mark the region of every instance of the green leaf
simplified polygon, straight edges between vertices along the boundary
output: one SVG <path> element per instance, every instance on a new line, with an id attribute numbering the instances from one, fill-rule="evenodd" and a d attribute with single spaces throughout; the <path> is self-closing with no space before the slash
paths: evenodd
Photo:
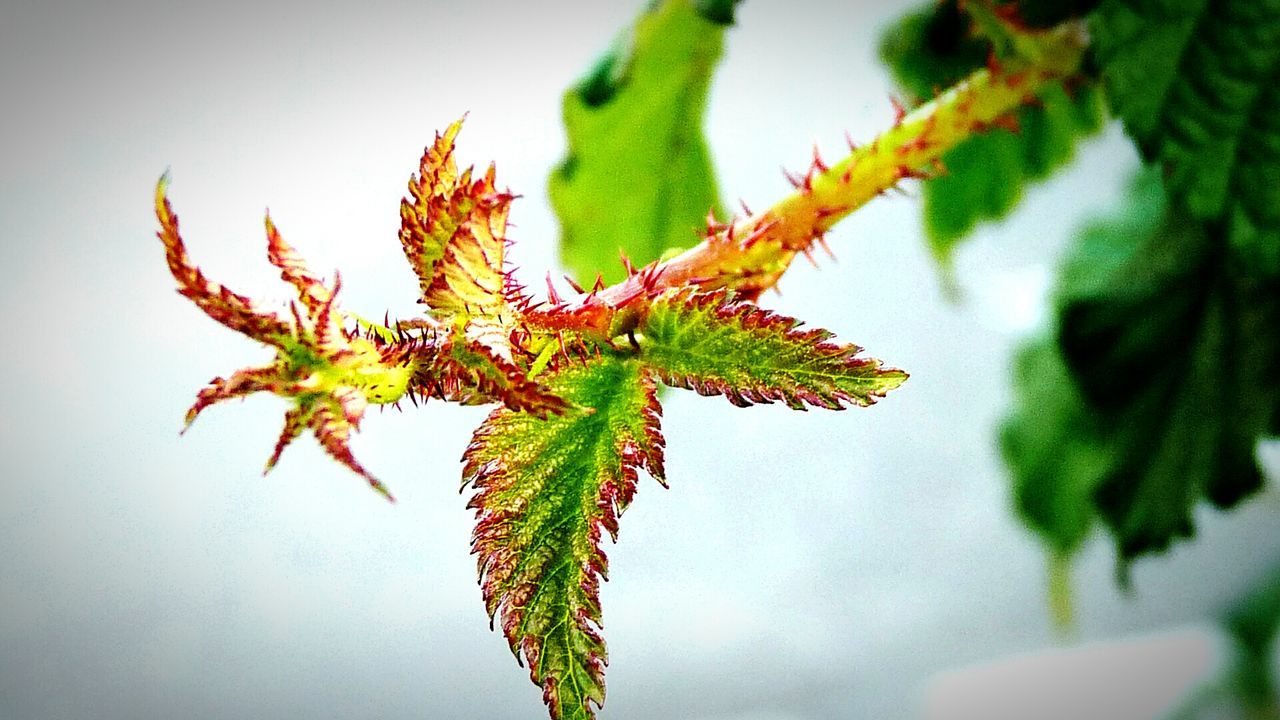
<path id="1" fill-rule="evenodd" d="M 1014 477 L 1014 499 L 1019 515 L 1032 530 L 1037 532 L 1057 557 L 1072 556 L 1087 538 L 1096 516 L 1093 496 L 1110 466 L 1110 457 L 1097 423 L 1076 387 L 1054 342 L 1042 340 L 1025 345 L 1015 360 L 1015 409 L 1001 429 L 1001 449 Z"/>
<path id="2" fill-rule="evenodd" d="M 1272 275 L 1280 271 L 1280 160 L 1280 0 L 1104 0 L 1090 24 L 1097 58 L 1111 106 L 1148 159 L 1164 164 L 1168 191 L 1194 218 L 1227 222 L 1232 243 L 1254 247 L 1249 253 L 1267 261 Z"/>
<path id="3" fill-rule="evenodd" d="M 734 303 L 726 292 L 698 293 L 689 288 L 667 292 L 654 300 L 640 327 L 641 360 L 664 384 L 694 390 L 704 395 L 724 395 L 738 407 L 781 400 L 794 409 L 805 410 L 805 404 L 839 410 L 846 403 L 867 406 L 908 378 L 904 371 L 882 367 L 879 360 L 856 357 L 861 347 L 827 342 L 833 334 L 821 329 L 798 329 L 799 322 L 792 318 L 776 315 L 749 303 Z"/>
<path id="4" fill-rule="evenodd" d="M 686 247 L 698 241 L 710 208 L 723 218 L 709 153 L 702 131 L 704 109 L 711 75 L 721 54 L 725 23 L 732 20 L 733 1 L 661 0 L 646 10 L 584 80 L 565 94 L 563 109 L 568 141 L 568 155 L 549 179 L 550 200 L 561 222 L 562 258 L 584 285 L 592 282 L 599 271 L 610 284 L 626 277 L 618 256 L 623 252 L 639 266 L 656 259 L 670 247 Z"/>
<path id="5" fill-rule="evenodd" d="M 942 0 L 903 17 L 885 31 L 880 40 L 879 54 L 895 80 L 916 102 L 931 97 L 938 90 L 952 85 L 986 62 L 991 45 L 970 32 L 971 22 L 956 0 Z"/>
<path id="6" fill-rule="evenodd" d="M 1202 498 L 1228 508 L 1259 488 L 1262 478 L 1255 457 L 1256 442 L 1266 428 L 1280 388 L 1280 283 L 1245 272 L 1224 239 L 1172 208 L 1151 207 L 1151 175 L 1136 193 L 1140 205 L 1115 225 L 1100 225 L 1085 233 L 1065 274 L 1067 281 L 1060 293 L 1058 339 L 1064 357 L 1107 440 L 1113 460 L 1094 497 L 1098 510 L 1116 535 L 1122 559 L 1166 548 L 1174 538 L 1192 535 L 1192 509 Z"/>
<path id="7" fill-rule="evenodd" d="M 477 524 L 473 534 L 473 551 L 478 557 L 483 594 L 490 617 L 498 615 L 513 652 L 529 664 L 531 679 L 542 687 L 552 718 L 589 719 L 604 700 L 605 645 L 600 635 L 599 578 L 607 575 L 607 560 L 599 546 L 602 528 L 616 540 L 618 515 L 627 507 L 635 491 L 639 467 L 663 483 L 663 446 L 654 384 L 637 363 L 605 355 L 585 364 L 570 364 L 546 378 L 551 389 L 577 407 L 542 418 L 500 407 L 479 428 L 465 455 L 464 480 L 476 490 L 468 506 L 477 509 Z"/>
<path id="8" fill-rule="evenodd" d="M 1280 710 L 1280 687 L 1275 676 L 1272 659 L 1277 636 L 1280 632 L 1280 566 L 1277 566 L 1229 610 L 1224 619 L 1224 624 L 1235 642 L 1236 657 L 1232 673 L 1236 693 L 1246 706 L 1256 712 L 1248 717 L 1270 717 Z M 1267 709 L 1272 715 L 1264 714 Z"/>
<path id="9" fill-rule="evenodd" d="M 1056 82 L 1040 93 L 1041 105 L 1025 107 L 1016 113 L 1018 132 L 1000 128 L 970 138 L 942 156 L 947 172 L 924 182 L 924 217 L 932 252 L 945 264 L 956 246 L 981 221 L 1001 218 L 1017 204 L 1027 183 L 1044 178 L 1072 159 L 1077 141 L 1099 130 L 1106 119 L 1100 95 L 1092 85 L 1080 84 L 1069 89 Z M 914 104 L 933 96 L 938 88 L 946 88 L 985 63 L 993 48 L 989 42 L 973 35 L 967 15 L 958 9 L 956 0 L 946 0 L 902 19 L 883 36 L 879 54 Z"/>

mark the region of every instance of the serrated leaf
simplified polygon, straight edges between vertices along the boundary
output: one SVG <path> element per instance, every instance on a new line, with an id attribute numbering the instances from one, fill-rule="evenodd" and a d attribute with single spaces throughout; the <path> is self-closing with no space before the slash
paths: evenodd
<path id="1" fill-rule="evenodd" d="M 669 291 L 654 300 L 639 327 L 642 362 L 665 384 L 694 390 L 704 395 L 723 395 L 737 406 L 780 401 L 800 411 L 807 405 L 841 410 L 846 404 L 868 406 L 908 378 L 902 370 L 882 367 L 879 360 L 855 357 L 862 350 L 857 345 L 828 343 L 833 334 L 821 329 L 800 329 L 798 320 L 775 314 L 749 303 L 734 302 L 726 291 L 698 293 L 692 288 Z"/>
<path id="2" fill-rule="evenodd" d="M 618 256 L 623 253 L 640 265 L 656 259 L 669 248 L 689 246 L 697 242 L 709 209 L 723 217 L 707 145 L 701 130 L 710 77 L 721 54 L 726 19 L 731 22 L 733 1 L 660 0 L 646 10 L 585 79 L 565 94 L 563 109 L 568 145 L 567 157 L 549 178 L 550 199 L 561 223 L 562 259 L 586 286 L 601 272 L 609 284 L 626 277 Z"/>
<path id="3" fill-rule="evenodd" d="M 507 217 L 513 195 L 496 190 L 494 166 L 476 180 L 470 167 L 459 173 L 455 157 L 455 139 L 461 127 L 461 119 L 448 127 L 424 152 L 418 174 L 409 180 L 409 197 L 402 200 L 400 238 L 406 257 L 419 279 L 422 300 L 443 337 L 441 352 L 435 354 L 427 375 L 416 377 L 415 390 L 425 396 L 439 396 L 465 403 L 500 400 L 510 408 L 539 414 L 562 411 L 565 403 L 536 382 L 530 381 L 516 364 L 512 337 L 524 299 L 505 267 Z"/>
<path id="4" fill-rule="evenodd" d="M 604 702 L 605 645 L 600 635 L 599 578 L 607 575 L 607 559 L 599 546 L 602 529 L 616 539 L 618 517 L 633 497 L 640 467 L 663 482 L 663 447 L 654 385 L 638 363 L 605 355 L 584 364 L 570 364 L 546 379 L 553 391 L 576 406 L 562 414 L 541 418 L 503 408 L 493 412 L 477 432 L 465 456 L 464 481 L 477 491 L 468 505 L 478 511 L 473 541 L 488 613 L 498 617 L 514 653 L 528 663 L 532 681 L 544 688 L 544 697 L 553 718 L 585 720 Z"/>
<path id="5" fill-rule="evenodd" d="M 471 167 L 459 173 L 454 154 L 456 136 L 462 125 L 457 120 L 443 134 L 437 133 L 434 143 L 424 151 L 418 174 L 411 178 L 408 187 L 411 196 L 402 200 L 400 238 L 406 257 L 419 279 L 422 300 L 433 316 L 442 321 L 464 323 L 474 320 L 486 321 L 501 316 L 507 305 L 507 277 L 505 273 L 505 228 L 512 195 L 496 190 L 493 165 L 482 177 L 473 179 Z"/>
<path id="6" fill-rule="evenodd" d="M 1280 273 L 1280 122 L 1280 0 L 1104 0 L 1091 22 L 1093 42 L 1110 104 L 1148 159 L 1164 164 L 1170 195 L 1196 219 L 1228 222 L 1233 243 L 1253 247 L 1250 252 L 1269 263 L 1269 273 Z"/>
<path id="7" fill-rule="evenodd" d="M 360 336 L 343 328 L 344 316 L 334 303 L 341 284 L 336 274 L 331 288 L 309 270 L 299 254 L 287 243 L 269 217 L 265 220 L 268 260 L 281 272 L 281 279 L 293 286 L 299 299 L 291 305 L 291 321 L 258 307 L 250 300 L 207 278 L 190 259 L 179 229 L 179 222 L 167 197 L 168 178 L 163 176 L 156 187 L 155 208 L 168 264 L 180 292 L 213 319 L 234 330 L 273 347 L 277 355 L 269 365 L 238 370 L 226 378 L 216 376 L 198 394 L 185 419 L 188 428 L 204 410 L 220 402 L 266 391 L 293 401 L 264 472 L 274 468 L 285 448 L 304 431 L 310 429 L 328 455 L 365 479 L 370 486 L 391 500 L 388 489 L 357 461 L 350 448 L 350 435 L 357 430 L 369 403 L 393 403 L 406 393 L 416 366 L 413 359 L 372 339 Z"/>
<path id="8" fill-rule="evenodd" d="M 1025 187 L 1032 181 L 1043 179 L 1072 158 L 1077 141 L 1100 130 L 1105 116 L 1100 94 L 1088 84 L 1078 84 L 1067 90 L 1061 82 L 1049 84 L 1040 94 L 1041 105 L 1025 107 L 1016 113 L 1018 132 L 1001 129 L 973 136 L 945 154 L 942 161 L 948 172 L 924 181 L 924 213 L 926 230 L 935 255 L 945 263 L 955 247 L 980 221 L 999 219 L 1018 203 Z M 914 103 L 932 96 L 938 88 L 946 88 L 986 62 L 993 48 L 989 42 L 973 35 L 968 19 L 955 0 L 946 0 L 906 17 L 886 31 L 880 46 L 881 57 Z"/>
<path id="9" fill-rule="evenodd" d="M 1000 440 L 1002 453 L 1012 472 L 1014 483 L 1014 502 L 1020 517 L 1049 547 L 1057 557 L 1069 557 L 1076 552 L 1088 536 L 1095 520 L 1094 495 L 1110 466 L 1110 456 L 1096 421 L 1077 389 L 1054 342 L 1043 340 L 1025 345 L 1016 357 L 1014 370 L 1015 408 L 1002 426 Z"/>
<path id="10" fill-rule="evenodd" d="M 1061 289 L 1058 335 L 1063 355 L 1110 446 L 1114 463 L 1098 486 L 1096 507 L 1116 536 L 1122 559 L 1165 548 L 1175 539 L 1193 533 L 1192 510 L 1203 498 L 1227 508 L 1258 489 L 1262 480 L 1254 449 L 1266 427 L 1280 384 L 1280 283 L 1254 276 L 1240 267 L 1224 239 L 1172 208 L 1157 213 L 1148 208 L 1128 213 L 1151 223 L 1143 234 L 1132 219 L 1114 226 L 1100 225 L 1084 235 L 1065 276 L 1073 280 Z"/>
<path id="11" fill-rule="evenodd" d="M 455 334 L 441 343 L 431 359 L 414 378 L 415 389 L 425 396 L 434 396 L 463 404 L 482 404 L 501 401 L 510 410 L 527 412 L 537 416 L 563 412 L 568 406 L 565 400 L 541 383 L 528 378 L 525 370 L 498 355 L 486 344 L 459 337 Z"/>

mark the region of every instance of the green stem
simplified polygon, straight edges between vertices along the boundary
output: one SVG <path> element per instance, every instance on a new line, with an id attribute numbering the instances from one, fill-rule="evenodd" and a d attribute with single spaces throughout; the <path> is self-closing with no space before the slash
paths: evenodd
<path id="1" fill-rule="evenodd" d="M 1071 577 L 1071 556 L 1055 550 L 1050 553 L 1048 572 L 1048 601 L 1053 624 L 1059 635 L 1065 638 L 1070 635 L 1074 627 L 1073 592 Z"/>
<path id="2" fill-rule="evenodd" d="M 972 136 L 1002 125 L 1014 109 L 1037 101 L 1037 93 L 1047 85 L 1078 74 L 1086 43 L 1082 25 L 1074 20 L 1044 32 L 1022 32 L 1015 44 L 1019 57 L 979 69 L 916 110 L 900 116 L 893 126 L 869 144 L 853 148 L 844 158 L 829 166 L 816 157 L 805 175 L 796 179 L 796 190 L 769 209 L 722 225 L 712 223 L 705 241 L 675 257 L 649 267 L 623 281 L 580 300 L 578 305 L 610 308 L 607 321 L 598 314 L 581 329 L 614 335 L 634 327 L 644 309 L 643 299 L 655 290 L 693 284 L 708 290 L 727 286 L 750 298 L 776 284 L 798 253 L 807 253 L 832 225 L 907 178 L 922 178 L 941 171 L 941 156 Z"/>

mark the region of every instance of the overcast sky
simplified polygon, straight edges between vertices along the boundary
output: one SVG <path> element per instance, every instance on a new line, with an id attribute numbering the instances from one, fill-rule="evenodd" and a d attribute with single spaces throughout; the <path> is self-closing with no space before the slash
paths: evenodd
<path id="1" fill-rule="evenodd" d="M 544 177 L 563 152 L 559 97 L 631 19 L 641 3 L 84 3 L 21 1 L 0 9 L 0 308 L 8 334 L 0 362 L 0 718 L 258 717 L 507 719 L 541 717 L 540 695 L 485 618 L 468 549 L 471 517 L 458 493 L 461 452 L 485 409 L 444 406 L 369 416 L 354 448 L 400 499 L 391 507 L 306 439 L 291 447 L 272 476 L 260 477 L 286 405 L 269 396 L 213 408 L 180 440 L 182 414 L 208 378 L 268 359 L 266 350 L 210 321 L 172 291 L 150 203 L 156 178 L 167 169 L 190 252 L 211 276 L 255 297 L 283 302 L 289 296 L 263 255 L 263 208 L 318 272 L 342 269 L 346 308 L 370 315 L 412 316 L 416 287 L 396 241 L 398 197 L 433 131 L 469 111 L 458 152 L 465 162 L 498 162 L 499 180 L 516 192 L 513 261 L 533 280 L 558 263 Z M 916 717 L 939 673 L 1055 646 L 1043 597 L 1044 555 L 1009 512 L 1008 483 L 994 448 L 994 429 L 1009 403 L 1009 353 L 1039 318 L 1057 255 L 1082 218 L 1112 206 L 1135 160 L 1115 127 L 1084 148 L 1070 172 L 1032 192 L 1017 217 L 979 231 L 957 258 L 966 303 L 944 303 L 911 197 L 879 200 L 830 235 L 839 262 L 797 266 L 766 301 L 913 373 L 910 382 L 874 408 L 840 413 L 735 408 L 720 399 L 670 392 L 665 413 L 670 491 L 646 479 L 623 520 L 603 598 L 610 653 L 608 719 L 756 720 Z M 749 2 L 743 3 L 712 93 L 708 130 L 726 197 L 763 207 L 788 190 L 780 167 L 803 167 L 815 142 L 830 154 L 892 122 L 888 79 L 874 58 L 877 30 L 906 6 L 903 2 Z M 1228 517 L 1200 512 L 1201 538 L 1136 568 L 1129 597 L 1111 585 L 1111 549 L 1101 537 L 1089 546 L 1077 571 L 1080 643 L 1202 625 L 1280 553 L 1280 502 L 1274 489 Z M 1157 656 L 1171 667 L 1199 667 L 1194 641 Z M 1120 670 L 1086 687 L 1113 693 Z"/>

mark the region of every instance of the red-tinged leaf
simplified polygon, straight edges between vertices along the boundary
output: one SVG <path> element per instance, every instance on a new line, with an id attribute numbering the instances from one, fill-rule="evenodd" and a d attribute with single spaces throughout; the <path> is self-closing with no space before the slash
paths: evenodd
<path id="1" fill-rule="evenodd" d="M 208 278 L 191 262 L 179 232 L 179 221 L 166 196 L 168 177 L 164 175 L 156 185 L 155 208 L 161 228 L 157 234 L 164 246 L 168 265 L 178 285 L 179 293 L 190 300 L 211 318 L 232 329 L 262 342 L 279 347 L 293 333 L 287 322 L 273 313 L 256 308 L 251 300 Z"/>
<path id="2" fill-rule="evenodd" d="M 443 342 L 428 363 L 424 363 L 411 382 L 411 389 L 425 396 L 434 396 L 463 404 L 480 404 L 500 401 L 511 410 L 528 412 L 538 416 L 563 412 L 568 406 L 564 399 L 542 384 L 527 378 L 525 371 L 510 361 L 498 355 L 485 343 L 463 339 L 451 339 Z"/>
<path id="3" fill-rule="evenodd" d="M 199 391 L 195 402 L 186 413 L 183 432 L 190 426 L 204 409 L 221 401 L 244 397 L 261 391 L 274 392 L 281 386 L 278 369 L 274 366 L 240 369 L 227 378 L 216 377 L 211 380 L 209 385 Z"/>
<path id="4" fill-rule="evenodd" d="M 483 177 L 473 180 L 470 168 L 459 174 L 454 156 L 454 141 L 462 122 L 457 121 L 435 139 L 422 158 L 419 173 L 409 181 L 410 197 L 402 200 L 400 239 L 409 263 L 418 276 L 423 300 L 438 319 L 466 320 L 473 317 L 497 317 L 506 306 L 507 279 L 504 273 L 506 220 L 512 195 L 496 190 L 492 165 Z"/>
<path id="5" fill-rule="evenodd" d="M 286 413 L 285 424 L 266 466 L 266 472 L 275 466 L 285 448 L 306 429 L 310 429 L 329 455 L 367 480 L 374 489 L 391 498 L 382 484 L 355 460 L 350 448 L 350 435 L 358 426 L 369 403 L 393 403 L 403 395 L 421 364 L 418 353 L 426 347 L 412 339 L 402 344 L 389 344 L 349 332 L 344 327 L 345 316 L 334 305 L 341 281 L 336 276 L 332 288 L 325 286 L 284 239 L 269 217 L 266 222 L 268 260 L 280 270 L 282 279 L 295 287 L 299 300 L 291 306 L 292 322 L 253 307 L 252 301 L 208 279 L 190 260 L 178 228 L 178 221 L 166 197 L 167 179 L 163 177 L 156 188 L 156 210 L 166 257 L 181 293 L 222 324 L 273 347 L 277 354 L 272 364 L 237 371 L 228 378 L 216 377 L 197 396 L 185 419 L 188 427 L 204 409 L 218 402 L 266 391 L 292 400 L 296 405 Z"/>
<path id="6" fill-rule="evenodd" d="M 868 406 L 908 378 L 904 371 L 882 367 L 879 360 L 856 357 L 861 350 L 857 345 L 828 343 L 833 334 L 821 329 L 800 329 L 798 320 L 774 314 L 750 303 L 737 302 L 726 292 L 699 293 L 691 288 L 669 291 L 653 301 L 639 327 L 640 360 L 666 384 L 694 390 L 704 395 L 724 395 L 736 406 L 782 401 L 794 409 L 804 410 L 805 404 L 839 410 L 847 404 Z"/>
<path id="7" fill-rule="evenodd" d="M 477 490 L 468 506 L 476 509 L 478 521 L 473 536 L 487 611 L 497 617 L 516 657 L 528 662 L 531 680 L 542 687 L 552 718 L 587 720 L 604 701 L 605 644 L 600 634 L 599 578 L 607 575 L 607 559 L 599 546 L 602 529 L 616 540 L 618 517 L 634 496 L 639 467 L 663 481 L 663 446 L 654 384 L 637 362 L 605 356 L 580 365 L 569 365 L 549 375 L 548 386 L 575 406 L 562 414 L 542 418 L 501 408 L 492 413 L 476 434 L 465 455 L 464 481 Z"/>
<path id="8" fill-rule="evenodd" d="M 281 278 L 295 287 L 300 300 L 309 312 L 316 313 L 323 306 L 332 302 L 334 293 L 324 286 L 321 280 L 309 271 L 301 257 L 291 245 L 285 241 L 269 216 L 264 220 L 268 239 L 268 260 L 281 271 Z"/>

